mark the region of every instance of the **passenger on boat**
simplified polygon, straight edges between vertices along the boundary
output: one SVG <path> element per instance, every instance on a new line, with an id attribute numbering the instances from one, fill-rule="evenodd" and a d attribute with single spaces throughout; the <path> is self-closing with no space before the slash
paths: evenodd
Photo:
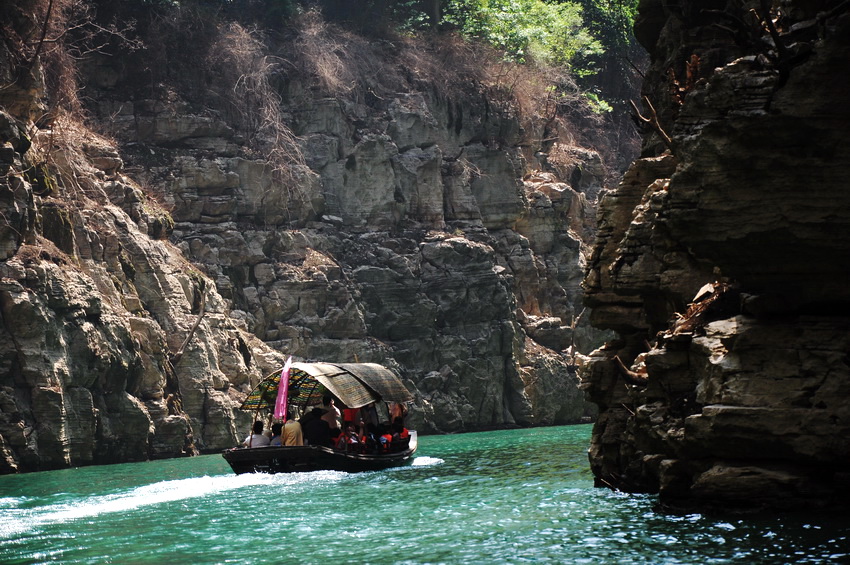
<path id="1" fill-rule="evenodd" d="M 399 418 L 403 420 L 407 413 L 407 408 L 404 404 L 400 403 L 392 403 L 390 409 L 390 417 L 393 422 Z"/>
<path id="2" fill-rule="evenodd" d="M 353 427 L 357 420 L 359 409 L 357 408 L 344 408 L 342 412 L 343 412 L 343 425 L 346 429 L 350 423 Z"/>
<path id="3" fill-rule="evenodd" d="M 323 400 L 325 413 L 322 415 L 322 419 L 326 421 L 331 430 L 340 430 L 340 425 L 339 423 L 341 415 L 339 408 L 335 405 L 333 397 L 329 395 L 326 395 Z"/>
<path id="4" fill-rule="evenodd" d="M 360 416 L 364 422 L 365 421 L 367 425 L 371 424 L 377 426 L 379 421 L 379 419 L 375 403 L 374 402 L 364 406 L 360 408 Z"/>
<path id="5" fill-rule="evenodd" d="M 311 420 L 319 418 L 324 412 L 319 408 L 314 408 L 309 411 L 305 411 L 299 420 L 303 430 Z"/>
<path id="6" fill-rule="evenodd" d="M 379 439 L 381 450 L 385 452 L 389 452 L 393 439 L 393 435 L 390 426 L 386 424 L 382 424 L 380 431 L 381 431 Z"/>
<path id="7" fill-rule="evenodd" d="M 312 445 L 331 446 L 331 438 L 329 424 L 321 418 L 322 412 L 322 408 L 314 408 L 311 412 L 311 416 L 306 423 L 302 421 L 303 432 L 303 436 L 307 444 Z"/>
<path id="8" fill-rule="evenodd" d="M 396 417 L 393 422 L 392 429 L 393 427 L 393 440 L 403 440 L 409 438 L 409 431 L 406 427 L 405 429 L 402 418 Z"/>
<path id="9" fill-rule="evenodd" d="M 366 453 L 374 453 L 379 451 L 379 442 L 377 428 L 373 423 L 367 423 L 365 428 L 361 428 L 363 431 L 361 437 L 361 445 Z"/>
<path id="10" fill-rule="evenodd" d="M 344 432 L 340 433 L 335 443 L 335 447 L 338 449 L 348 451 L 359 451 L 360 442 L 353 424 L 348 424 Z"/>
<path id="11" fill-rule="evenodd" d="M 270 441 L 269 437 L 263 434 L 263 429 L 264 427 L 262 421 L 256 421 L 253 425 L 252 433 L 247 436 L 243 442 L 243 446 L 250 447 L 263 447 L 268 446 Z"/>
<path id="12" fill-rule="evenodd" d="M 395 452 L 402 451 L 409 448 L 410 434 L 408 429 L 404 426 L 401 417 L 396 417 L 392 425 L 392 442 L 390 447 L 390 451 Z"/>
<path id="13" fill-rule="evenodd" d="M 274 423 L 271 428 L 272 434 L 269 445 L 272 446 L 282 446 L 282 440 L 281 433 L 283 426 L 281 423 Z"/>
<path id="14" fill-rule="evenodd" d="M 283 445 L 288 446 L 302 446 L 304 443 L 302 427 L 300 423 L 294 419 L 294 413 L 290 410 L 287 414 L 287 419 L 283 428 Z"/>
<path id="15" fill-rule="evenodd" d="M 339 438 L 343 436 L 343 431 L 338 428 L 336 429 L 330 429 L 329 432 L 330 436 L 331 446 L 335 446 L 338 442 Z"/>

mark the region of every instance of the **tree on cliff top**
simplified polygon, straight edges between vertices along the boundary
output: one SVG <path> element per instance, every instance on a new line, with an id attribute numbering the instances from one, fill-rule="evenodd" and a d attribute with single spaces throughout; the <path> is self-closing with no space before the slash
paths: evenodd
<path id="1" fill-rule="evenodd" d="M 579 57 L 588 57 L 603 50 L 601 44 L 592 37 L 584 27 L 581 7 L 574 2 L 548 3 L 538 0 L 453 0 L 447 3 L 444 22 L 455 26 L 466 35 L 481 39 L 503 51 L 508 58 L 521 62 L 532 60 L 543 63 L 568 66 Z"/>

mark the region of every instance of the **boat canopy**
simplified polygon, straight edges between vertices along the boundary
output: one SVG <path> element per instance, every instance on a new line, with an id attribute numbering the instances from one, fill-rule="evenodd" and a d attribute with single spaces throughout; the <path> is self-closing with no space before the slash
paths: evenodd
<path id="1" fill-rule="evenodd" d="M 405 403 L 413 401 L 413 397 L 396 375 L 384 366 L 374 363 L 347 363 L 345 364 L 336 364 L 336 366 L 350 373 L 380 396 L 381 400 L 390 402 Z"/>
<path id="2" fill-rule="evenodd" d="M 358 408 L 377 401 L 388 401 L 402 403 L 413 401 L 413 397 L 393 372 L 384 366 L 373 363 L 349 363 L 343 364 L 321 363 L 304 363 L 296 362 L 291 364 L 288 394 L 289 404 L 304 407 L 321 404 L 324 396 L 330 392 L 349 408 Z M 274 408 L 281 377 L 281 371 L 277 371 L 263 379 L 249 395 L 240 407 L 243 411 L 256 411 Z"/>

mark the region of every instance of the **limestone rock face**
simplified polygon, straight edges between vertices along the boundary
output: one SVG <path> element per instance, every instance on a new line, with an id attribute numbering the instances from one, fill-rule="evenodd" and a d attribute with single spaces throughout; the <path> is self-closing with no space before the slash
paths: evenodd
<path id="1" fill-rule="evenodd" d="M 3 213 L 10 221 L 1 238 L 8 257 L 0 266 L 0 314 L 4 323 L 0 348 L 0 448 L 2 473 L 183 455 L 233 446 L 249 418 L 234 411 L 235 403 L 260 377 L 277 366 L 283 356 L 268 349 L 231 319 L 225 301 L 171 244 L 150 235 L 165 229 L 161 221 L 167 214 L 155 211 L 134 182 L 120 173 L 121 161 L 114 153 L 92 146 L 87 149 L 95 158 L 66 154 L 65 167 L 74 160 L 100 168 L 100 175 L 81 169 L 73 171 L 92 197 L 67 194 L 69 186 L 60 184 L 67 168 L 32 167 L 30 145 L 23 133 L 25 124 L 0 111 L 6 153 Z M 184 351 L 175 356 L 200 315 L 202 319 Z M 203 293 L 204 313 L 198 309 Z"/>
<path id="2" fill-rule="evenodd" d="M 187 145 L 187 139 L 203 135 L 210 146 L 222 147 L 238 143 L 230 131 L 187 115 L 186 125 L 159 104 L 115 100 L 115 92 L 103 92 L 95 104 L 105 112 L 117 106 L 135 106 L 134 114 L 153 113 L 156 135 L 130 121 L 116 123 L 113 133 L 125 142 L 127 164 L 150 182 L 166 179 L 165 199 L 171 206 L 175 224 L 172 238 L 189 260 L 202 268 L 248 330 L 274 349 L 307 359 L 376 361 L 396 367 L 418 397 L 410 418 L 421 431 L 452 432 L 520 424 L 577 422 L 592 413 L 577 395 L 528 397 L 527 383 L 576 383 L 561 350 L 589 348 L 599 334 L 579 321 L 584 254 L 592 231 L 593 212 L 586 196 L 550 172 L 522 178 L 530 166 L 521 150 L 518 117 L 509 111 L 488 111 L 483 97 L 447 103 L 430 92 L 402 89 L 366 106 L 358 101 L 305 96 L 303 87 L 291 85 L 289 113 L 306 165 L 298 191 L 305 193 L 293 207 L 262 162 L 235 155 L 210 159 L 208 150 Z M 588 190 L 602 182 L 598 154 L 573 146 L 575 167 L 587 164 L 582 187 Z M 544 369 L 520 367 L 527 334 L 544 346 L 537 355 L 553 357 Z M 163 156 L 154 166 L 145 166 L 151 153 Z M 462 127 L 452 121 L 464 116 Z"/>
<path id="3" fill-rule="evenodd" d="M 594 325 L 615 330 L 619 337 L 592 354 L 583 376 L 583 388 L 600 409 L 590 451 L 591 465 L 599 483 L 627 490 L 659 492 L 663 504 L 680 507 L 739 509 L 826 507 L 847 504 L 850 416 L 850 364 L 846 361 L 848 312 L 850 194 L 847 190 L 850 150 L 844 140 L 850 117 L 846 102 L 850 97 L 850 14 L 818 2 L 785 2 L 776 20 L 779 46 L 753 17 L 762 7 L 754 2 L 728 12 L 759 37 L 750 43 L 716 25 L 719 12 L 702 11 L 698 2 L 683 2 L 677 9 L 655 1 L 642 3 L 637 33 L 653 57 L 644 90 L 657 110 L 660 127 L 670 134 L 672 154 L 653 156 L 665 147 L 654 132 L 647 134 L 643 158 L 635 162 L 617 190 L 603 197 L 599 211 L 599 230 L 585 282 Z"/>
<path id="4" fill-rule="evenodd" d="M 542 124 L 521 124 L 511 108 L 482 94 L 449 100 L 419 83 L 402 81 L 379 98 L 329 97 L 291 80 L 279 111 L 295 145 L 288 166 L 248 144 L 245 132 L 189 93 L 163 84 L 139 90 L 133 57 L 92 60 L 82 76 L 92 117 L 118 141 L 116 146 L 81 128 L 72 132 L 86 144 L 60 143 L 47 160 L 42 154 L 59 132 L 27 122 L 28 116 L 0 110 L 0 204 L 5 222 L 0 227 L 0 315 L 0 473 L 213 452 L 235 445 L 248 429 L 252 416 L 236 409 L 253 386 L 292 355 L 304 360 L 380 362 L 396 370 L 415 395 L 408 425 L 422 432 L 457 432 L 520 425 L 573 423 L 586 420 L 594 410 L 578 393 L 575 353 L 601 340 L 581 318 L 581 281 L 594 215 L 588 197 L 599 191 L 604 171 L 598 153 L 570 146 L 575 183 L 552 172 L 528 174 L 539 163 L 528 160 L 541 147 L 529 146 L 527 139 L 543 139 Z M 281 149 L 265 138 L 259 147 Z"/>

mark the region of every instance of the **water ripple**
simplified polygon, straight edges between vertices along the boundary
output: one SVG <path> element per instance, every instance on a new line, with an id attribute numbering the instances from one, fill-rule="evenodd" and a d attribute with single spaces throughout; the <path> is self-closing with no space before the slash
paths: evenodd
<path id="1" fill-rule="evenodd" d="M 320 564 L 331 563 L 484 565 L 499 564 L 652 564 L 809 563 L 840 562 L 850 559 L 849 520 L 819 516 L 716 517 L 699 514 L 669 515 L 655 511 L 656 497 L 594 489 L 585 454 L 590 426 L 420 437 L 420 452 L 411 465 L 386 471 L 351 474 L 332 472 L 234 476 L 220 456 L 130 465 L 0 477 L 0 563 L 159 563 Z"/>

